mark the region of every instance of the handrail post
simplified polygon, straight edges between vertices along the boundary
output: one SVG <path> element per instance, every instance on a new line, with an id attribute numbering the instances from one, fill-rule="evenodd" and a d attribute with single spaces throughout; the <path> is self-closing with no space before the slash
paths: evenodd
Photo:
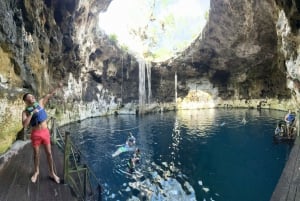
<path id="1" fill-rule="evenodd" d="M 68 181 L 69 165 L 70 147 L 71 149 L 70 138 L 70 134 L 71 133 L 67 132 L 65 134 L 65 141 L 64 158 L 64 182 L 67 183 Z"/>
<path id="2" fill-rule="evenodd" d="M 52 139 L 51 139 L 53 144 L 56 144 L 57 140 L 57 128 L 56 121 L 54 117 L 52 117 L 52 128 L 51 126 L 52 132 Z"/>
<path id="3" fill-rule="evenodd" d="M 297 111 L 298 116 L 297 121 L 298 123 L 296 127 L 297 131 L 297 136 L 299 136 L 300 134 L 300 110 Z"/>
<path id="4" fill-rule="evenodd" d="M 87 173 L 88 175 L 88 170 L 86 165 L 84 165 L 85 170 L 84 173 L 84 181 L 83 186 L 84 184 L 83 189 L 84 200 L 87 200 L 87 181 L 88 177 Z"/>

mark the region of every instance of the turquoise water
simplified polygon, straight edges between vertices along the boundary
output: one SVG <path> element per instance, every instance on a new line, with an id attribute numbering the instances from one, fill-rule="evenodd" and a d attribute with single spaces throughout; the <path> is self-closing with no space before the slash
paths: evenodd
<path id="1" fill-rule="evenodd" d="M 85 156 L 86 161 L 96 174 L 104 187 L 103 196 L 105 200 L 166 200 L 176 200 L 257 201 L 268 201 L 277 183 L 289 154 L 291 147 L 287 144 L 274 144 L 272 137 L 277 121 L 282 119 L 285 113 L 280 111 L 236 109 L 231 110 L 219 109 L 206 109 L 208 110 L 183 111 L 144 115 L 140 117 L 132 115 L 125 115 L 95 118 L 90 119 L 64 127 L 63 130 L 71 131 L 71 138 Z M 114 158 L 112 154 L 125 142 L 129 131 L 136 137 L 137 145 L 140 149 L 142 154 L 142 159 L 136 167 L 136 172 L 132 174 L 128 173 L 127 162 L 132 157 L 133 152 L 122 153 Z M 242 122 L 243 117 L 247 122 Z"/>

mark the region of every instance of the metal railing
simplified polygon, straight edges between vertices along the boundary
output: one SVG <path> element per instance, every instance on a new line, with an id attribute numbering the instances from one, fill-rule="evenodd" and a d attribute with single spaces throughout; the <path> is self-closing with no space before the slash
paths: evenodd
<path id="1" fill-rule="evenodd" d="M 94 173 L 88 166 L 89 165 L 81 163 L 81 152 L 77 148 L 71 141 L 69 132 L 65 132 L 63 135 L 59 130 L 56 124 L 55 118 L 51 117 L 51 141 L 57 145 L 64 153 L 64 180 L 63 178 L 64 183 L 70 185 L 72 189 L 78 198 L 83 201 L 102 201 L 102 187 L 98 179 Z"/>
<path id="2" fill-rule="evenodd" d="M 300 110 L 297 110 L 297 114 L 296 121 L 297 124 L 296 125 L 297 136 L 300 136 Z"/>

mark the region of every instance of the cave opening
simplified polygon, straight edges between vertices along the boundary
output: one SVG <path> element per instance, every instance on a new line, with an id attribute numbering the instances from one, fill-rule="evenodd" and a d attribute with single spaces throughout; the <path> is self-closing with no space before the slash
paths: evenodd
<path id="1" fill-rule="evenodd" d="M 228 83 L 228 81 L 230 77 L 230 72 L 223 70 L 217 70 L 212 77 L 213 82 L 219 84 L 223 85 Z"/>
<path id="2" fill-rule="evenodd" d="M 110 37 L 115 39 L 118 45 L 129 50 L 129 52 L 137 57 L 152 61 L 163 61 L 168 59 L 183 51 L 185 49 L 196 39 L 201 36 L 202 31 L 206 24 L 209 16 L 210 0 L 176 0 L 165 0 L 161 1 L 155 0 L 131 0 L 127 1 L 119 0 L 113 0 L 105 13 L 99 13 L 99 25 Z"/>

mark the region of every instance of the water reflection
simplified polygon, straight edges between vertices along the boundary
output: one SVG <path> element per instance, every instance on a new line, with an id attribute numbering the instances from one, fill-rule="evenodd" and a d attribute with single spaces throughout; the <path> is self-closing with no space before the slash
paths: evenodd
<path id="1" fill-rule="evenodd" d="M 172 146 L 173 152 L 171 153 L 173 156 L 173 160 L 175 160 L 175 155 L 179 149 L 179 147 L 181 139 L 181 131 L 180 126 L 177 116 L 177 114 L 175 118 L 174 126 L 172 134 L 172 141 L 173 139 Z"/>
<path id="2" fill-rule="evenodd" d="M 176 115 L 176 119 L 180 122 L 181 122 L 181 127 L 188 129 L 188 130 L 187 134 L 194 135 L 194 134 L 199 136 L 204 137 L 211 134 L 212 133 L 208 132 L 213 126 L 224 123 L 225 122 L 216 122 L 215 113 L 216 110 L 212 109 L 206 109 L 204 113 L 203 110 L 182 110 L 178 111 Z"/>

